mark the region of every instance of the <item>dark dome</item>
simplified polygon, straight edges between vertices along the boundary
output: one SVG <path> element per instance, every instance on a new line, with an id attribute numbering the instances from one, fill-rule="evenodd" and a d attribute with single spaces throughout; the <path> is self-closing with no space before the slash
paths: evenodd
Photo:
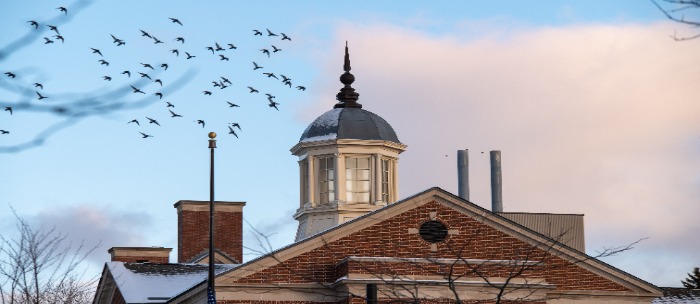
<path id="1" fill-rule="evenodd" d="M 378 115 L 360 108 L 335 108 L 323 114 L 316 119 L 306 129 L 300 138 L 300 142 L 330 139 L 349 139 L 372 140 L 383 140 L 401 143 L 398 138 L 391 125 Z"/>

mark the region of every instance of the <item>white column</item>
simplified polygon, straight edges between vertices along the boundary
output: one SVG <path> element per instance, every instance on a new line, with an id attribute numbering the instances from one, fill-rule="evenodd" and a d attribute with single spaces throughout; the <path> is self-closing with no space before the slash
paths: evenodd
<path id="1" fill-rule="evenodd" d="M 334 156 L 334 180 L 335 186 L 336 200 L 344 202 L 346 200 L 345 185 L 345 161 L 344 156 L 340 153 L 335 153 Z"/>
<path id="2" fill-rule="evenodd" d="M 370 165 L 371 170 L 370 175 L 371 173 L 371 200 L 375 205 L 381 198 L 381 156 L 378 154 L 373 154 L 371 159 L 372 161 Z"/>
<path id="3" fill-rule="evenodd" d="M 314 208 L 318 199 L 316 194 L 315 187 L 317 181 L 317 177 L 315 173 L 316 163 L 316 157 L 309 155 L 307 157 L 308 183 L 307 198 L 307 202 Z"/>

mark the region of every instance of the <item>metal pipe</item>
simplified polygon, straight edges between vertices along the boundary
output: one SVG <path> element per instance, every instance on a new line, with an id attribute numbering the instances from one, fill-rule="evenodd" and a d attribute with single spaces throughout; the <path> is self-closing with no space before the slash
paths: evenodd
<path id="1" fill-rule="evenodd" d="M 210 132 L 208 135 L 209 139 L 210 157 L 210 209 L 209 232 L 209 264 L 207 285 L 208 287 L 208 298 L 215 300 L 214 267 L 215 263 L 214 248 L 214 177 L 214 150 L 216 147 L 216 133 Z"/>
<path id="2" fill-rule="evenodd" d="M 495 150 L 490 152 L 491 176 L 492 207 L 492 212 L 503 212 L 502 182 L 501 159 L 501 151 Z"/>
<path id="3" fill-rule="evenodd" d="M 470 193 L 469 184 L 469 168 L 468 149 L 463 150 L 458 150 L 457 154 L 458 176 L 458 196 L 468 201 Z"/>

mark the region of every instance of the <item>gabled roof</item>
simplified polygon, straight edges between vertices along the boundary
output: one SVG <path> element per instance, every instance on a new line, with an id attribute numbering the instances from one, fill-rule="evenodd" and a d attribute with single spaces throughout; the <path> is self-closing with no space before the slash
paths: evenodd
<path id="1" fill-rule="evenodd" d="M 385 220 L 390 219 L 400 214 L 429 203 L 435 202 L 456 210 L 493 228 L 527 243 L 539 247 L 556 256 L 569 261 L 578 261 L 576 265 L 588 271 L 628 288 L 634 295 L 649 297 L 660 296 L 662 291 L 655 286 L 634 276 L 567 246 L 559 243 L 541 234 L 458 197 L 442 189 L 435 187 L 375 211 L 292 244 L 233 268 L 217 276 L 217 286 L 229 280 L 246 277 L 310 251 L 316 249 Z M 203 288 L 201 284 L 189 290 L 189 294 Z"/>

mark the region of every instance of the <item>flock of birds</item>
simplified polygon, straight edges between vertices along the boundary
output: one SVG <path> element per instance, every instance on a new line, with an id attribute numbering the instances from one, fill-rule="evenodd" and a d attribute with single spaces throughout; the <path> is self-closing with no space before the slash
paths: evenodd
<path id="1" fill-rule="evenodd" d="M 164 77 L 171 65 L 164 60 L 156 64 L 145 62 L 139 62 L 131 67 L 114 69 L 114 65 L 110 66 L 110 58 L 105 55 L 127 46 L 128 41 L 120 36 L 110 33 L 112 47 L 108 49 L 101 47 L 90 47 L 90 51 L 95 57 L 96 63 L 103 67 L 107 73 L 100 78 L 104 81 L 111 82 L 119 78 L 129 84 L 124 86 L 126 91 L 129 87 L 132 94 L 151 95 L 159 100 L 169 99 L 164 89 Z M 220 61 L 230 61 L 230 52 L 234 52 L 239 48 L 233 43 L 222 43 L 216 42 L 212 45 L 193 49 L 188 45 L 186 37 L 178 36 L 171 39 L 162 40 L 158 38 L 151 32 L 139 28 L 140 39 L 148 39 L 156 45 L 174 45 L 166 48 L 171 60 L 196 60 L 211 52 L 212 56 Z M 279 46 L 283 43 L 288 43 L 293 40 L 285 33 L 278 33 L 266 28 L 264 31 L 253 29 L 251 35 L 268 38 L 269 47 L 258 48 L 262 61 L 284 50 Z M 264 66 L 251 59 L 250 69 L 265 78 L 277 80 L 282 86 L 299 91 L 305 91 L 306 87 L 302 85 L 293 85 L 291 77 L 264 70 Z M 41 26 L 45 26 L 49 35 L 43 37 L 43 44 L 70 43 L 67 35 L 61 33 L 58 26 L 41 23 L 35 20 L 27 20 L 30 30 L 40 30 Z M 215 96 L 214 89 L 222 90 L 235 86 L 228 76 L 219 76 L 211 80 L 212 88 L 206 88 L 201 91 L 204 96 Z M 129 120 L 126 124 L 142 127 L 142 123 L 147 121 L 147 125 L 161 126 L 156 115 L 148 115 L 145 119 L 135 118 Z M 43 84 L 36 82 L 32 84 L 38 101 L 51 102 L 51 94 L 45 93 Z M 175 112 L 175 104 L 170 101 L 163 101 L 171 119 L 178 119 L 186 117 Z M 279 111 L 280 104 L 271 93 L 264 93 L 268 108 Z M 238 133 L 242 130 L 240 124 L 236 122 L 227 123 L 228 133 L 238 138 Z M 22 78 L 18 72 L 5 70 L 4 75 L 10 80 Z M 177 18 L 167 18 L 174 26 L 185 27 L 182 21 Z M 248 85 L 246 92 L 250 94 L 260 94 L 260 90 Z M 230 101 L 224 101 L 228 108 L 239 108 L 240 105 Z M 200 118 L 192 121 L 203 128 L 206 124 L 205 120 Z M 69 15 L 68 9 L 62 6 L 57 8 L 61 14 Z M 13 106 L 4 106 L 5 111 L 13 116 Z M 139 131 L 141 138 L 150 138 L 155 136 Z M 0 129 L 0 135 L 10 133 L 10 131 Z M 269 42 L 271 38 L 278 42 Z M 205 54 L 198 54 L 204 50 Z"/>

